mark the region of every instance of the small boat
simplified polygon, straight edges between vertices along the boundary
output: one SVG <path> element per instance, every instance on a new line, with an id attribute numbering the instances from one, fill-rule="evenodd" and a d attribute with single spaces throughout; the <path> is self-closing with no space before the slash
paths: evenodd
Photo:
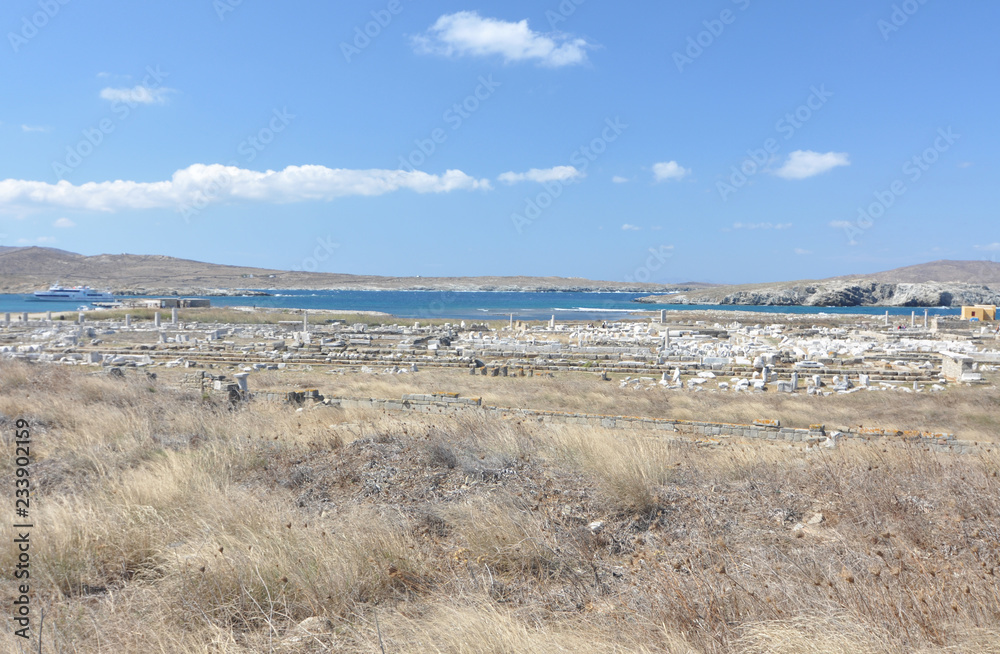
<path id="1" fill-rule="evenodd" d="M 80 302 L 111 301 L 115 298 L 112 293 L 105 291 L 98 291 L 86 286 L 63 287 L 57 284 L 53 284 L 47 291 L 37 291 L 33 293 L 33 298 L 37 300 L 47 301 Z"/>

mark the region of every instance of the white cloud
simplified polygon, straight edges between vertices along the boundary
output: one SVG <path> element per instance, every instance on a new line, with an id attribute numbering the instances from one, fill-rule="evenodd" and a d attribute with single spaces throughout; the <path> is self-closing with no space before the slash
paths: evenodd
<path id="1" fill-rule="evenodd" d="M 845 229 L 853 227 L 855 224 L 849 221 L 839 220 L 835 220 L 828 223 L 829 227 L 839 229 Z"/>
<path id="2" fill-rule="evenodd" d="M 679 180 L 688 175 L 692 171 L 681 166 L 675 161 L 657 163 L 653 165 L 653 170 L 656 181 L 659 182 L 669 180 Z"/>
<path id="3" fill-rule="evenodd" d="M 55 237 L 44 236 L 43 237 L 39 237 L 37 238 L 37 242 L 42 243 L 52 243 L 56 241 Z"/>
<path id="4" fill-rule="evenodd" d="M 975 245 L 974 249 L 982 251 L 1000 251 L 1000 242 L 994 242 L 994 243 L 983 245 Z"/>
<path id="5" fill-rule="evenodd" d="M 814 253 L 812 251 L 801 248 L 795 248 L 793 252 L 797 255 L 809 255 Z"/>
<path id="6" fill-rule="evenodd" d="M 792 227 L 792 223 L 780 223 L 776 224 L 768 222 L 754 223 L 747 223 L 737 222 L 733 224 L 732 228 L 737 230 L 741 229 L 754 230 L 777 230 L 788 229 Z"/>
<path id="7" fill-rule="evenodd" d="M 64 180 L 54 184 L 38 181 L 8 179 L 0 181 L 0 210 L 39 206 L 109 212 L 158 208 L 176 208 L 230 201 L 248 201 L 274 203 L 326 200 L 347 196 L 375 196 L 403 189 L 421 193 L 440 193 L 453 191 L 492 188 L 488 180 L 478 180 L 458 170 L 450 170 L 439 176 L 417 171 L 332 169 L 316 165 L 290 166 L 280 171 L 259 172 L 230 166 L 196 164 L 175 172 L 169 180 L 156 182 L 140 182 L 123 180 L 92 182 L 76 185 Z"/>
<path id="8" fill-rule="evenodd" d="M 621 184 L 626 183 L 630 181 L 628 178 L 616 175 L 612 177 L 612 182 L 617 184 Z"/>
<path id="9" fill-rule="evenodd" d="M 56 220 L 53 224 L 54 227 L 61 228 L 71 228 L 77 225 L 71 220 L 67 218 L 63 217 Z"/>
<path id="10" fill-rule="evenodd" d="M 664 228 L 662 226 L 656 225 L 658 226 L 653 226 L 649 228 L 653 231 L 660 231 Z"/>
<path id="11" fill-rule="evenodd" d="M 642 227 L 640 227 L 626 223 L 622 225 L 621 229 L 624 231 L 640 231 Z"/>
<path id="12" fill-rule="evenodd" d="M 552 181 L 569 181 L 581 178 L 586 175 L 572 166 L 558 166 L 548 169 L 531 169 L 524 173 L 505 172 L 498 176 L 498 180 L 506 184 L 513 184 L 518 182 L 527 181 L 542 183 Z"/>
<path id="13" fill-rule="evenodd" d="M 789 154 L 783 166 L 773 174 L 786 179 L 803 179 L 824 173 L 836 167 L 850 165 L 848 154 L 835 152 L 819 153 L 812 151 L 797 150 Z"/>
<path id="14" fill-rule="evenodd" d="M 131 105 L 138 104 L 163 104 L 166 100 L 166 96 L 173 90 L 162 87 L 149 87 L 140 85 L 130 88 L 116 88 L 108 87 L 101 90 L 100 97 L 103 99 L 114 102 L 124 102 Z"/>
<path id="15" fill-rule="evenodd" d="M 50 127 L 40 126 L 34 126 L 23 124 L 21 126 L 22 131 L 27 133 L 34 132 L 46 132 L 50 131 Z"/>
<path id="16" fill-rule="evenodd" d="M 443 15 L 423 34 L 411 39 L 418 52 L 438 54 L 448 56 L 482 56 L 501 55 L 507 62 L 533 60 L 543 65 L 557 67 L 582 63 L 587 60 L 586 49 L 590 45 L 583 39 L 570 37 L 560 33 L 543 34 L 530 29 L 527 20 L 512 22 L 491 18 L 484 18 L 474 11 L 462 11 Z"/>

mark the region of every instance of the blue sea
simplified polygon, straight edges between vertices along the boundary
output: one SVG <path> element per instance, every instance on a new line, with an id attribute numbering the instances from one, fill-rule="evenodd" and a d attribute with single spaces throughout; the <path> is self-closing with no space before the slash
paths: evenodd
<path id="1" fill-rule="evenodd" d="M 827 307 L 782 306 L 778 307 L 718 305 L 639 304 L 631 301 L 649 293 L 506 292 L 398 291 L 343 291 L 283 290 L 271 292 L 271 296 L 209 297 L 213 306 L 248 306 L 343 311 L 378 311 L 409 319 L 431 319 L 486 320 L 507 319 L 512 313 L 517 320 L 543 320 L 555 316 L 557 320 L 610 320 L 639 312 L 666 310 L 718 309 L 775 313 L 820 314 L 856 314 L 885 315 L 885 307 Z M 0 312 L 74 311 L 80 306 L 79 302 L 60 303 L 35 301 L 26 295 L 0 294 Z M 930 316 L 952 316 L 961 313 L 957 308 L 931 308 Z M 890 315 L 909 317 L 914 308 L 888 308 Z M 916 313 L 922 318 L 924 308 L 916 308 Z"/>

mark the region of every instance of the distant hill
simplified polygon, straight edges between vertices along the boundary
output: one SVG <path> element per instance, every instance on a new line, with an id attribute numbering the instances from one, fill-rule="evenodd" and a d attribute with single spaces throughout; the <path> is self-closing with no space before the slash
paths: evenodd
<path id="1" fill-rule="evenodd" d="M 637 302 L 660 304 L 668 303 L 779 306 L 803 305 L 818 306 L 911 306 L 915 307 L 958 306 L 965 304 L 1000 304 L 1000 263 L 985 261 L 949 261 L 943 260 L 872 274 L 837 277 L 823 280 L 806 280 L 772 283 L 721 286 L 673 295 L 638 298 Z"/>
<path id="2" fill-rule="evenodd" d="M 671 285 L 596 281 L 579 278 L 545 277 L 388 277 L 287 271 L 214 264 L 157 255 L 135 255 L 127 254 L 86 256 L 52 248 L 26 247 L 0 250 L 0 293 L 28 293 L 58 282 L 64 285 L 87 285 L 101 289 L 110 288 L 117 294 L 207 294 L 231 292 L 236 289 L 426 290 L 569 291 L 606 291 L 665 292 L 706 288 L 707 284 Z"/>
<path id="3" fill-rule="evenodd" d="M 867 279 L 888 283 L 904 283 L 953 282 L 975 284 L 1000 284 L 1000 263 L 991 261 L 940 260 L 932 262 L 899 268 L 883 272 L 865 275 L 840 277 L 835 279 Z"/>

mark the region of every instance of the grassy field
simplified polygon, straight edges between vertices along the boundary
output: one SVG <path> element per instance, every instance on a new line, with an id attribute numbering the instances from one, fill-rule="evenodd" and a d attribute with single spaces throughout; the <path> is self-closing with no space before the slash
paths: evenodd
<path id="1" fill-rule="evenodd" d="M 0 428 L 9 449 L 15 419 L 28 420 L 33 434 L 33 542 L 31 575 L 35 611 L 45 608 L 45 652 L 379 652 L 662 652 L 675 653 L 854 652 L 878 654 L 921 652 L 1000 652 L 1000 517 L 1000 454 L 962 457 L 932 453 L 901 444 L 855 445 L 817 452 L 758 443 L 704 449 L 635 432 L 531 425 L 480 418 L 400 417 L 319 407 L 302 410 L 261 401 L 234 408 L 135 374 L 121 380 L 71 369 L 1 362 Z M 7 525 L 0 546 L 4 603 L 11 607 L 15 554 Z M 37 651 L 13 638 L 9 624 L 0 637 L 2 651 Z M 14 488 L 12 457 L 1 459 L 3 487 Z M 557 386 L 550 397 L 578 389 Z"/>

